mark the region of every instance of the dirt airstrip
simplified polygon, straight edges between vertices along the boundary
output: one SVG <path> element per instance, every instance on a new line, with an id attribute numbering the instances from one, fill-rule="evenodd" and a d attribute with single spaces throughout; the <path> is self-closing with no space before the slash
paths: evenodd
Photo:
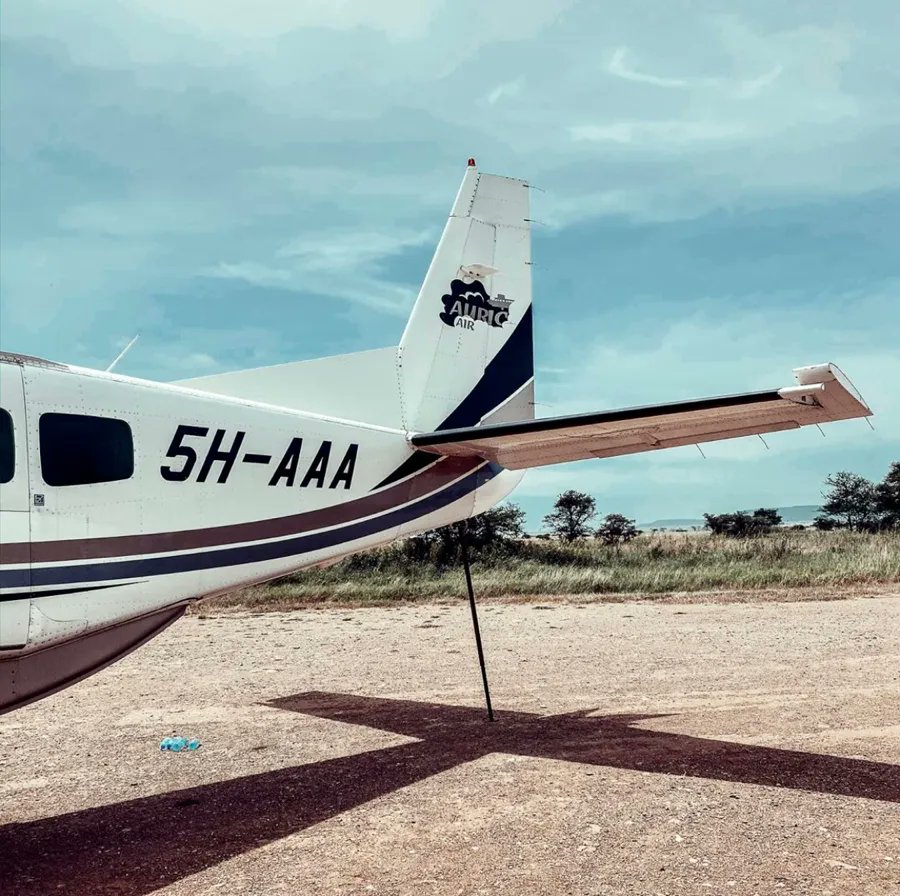
<path id="1" fill-rule="evenodd" d="M 0 719 L 0 893 L 13 894 L 400 894 L 742 894 L 900 894 L 900 595 L 790 603 L 484 604 L 480 614 L 498 720 L 486 722 L 466 604 L 188 617 L 127 659 L 68 690 Z M 173 732 L 198 737 L 204 746 L 192 754 L 159 753 L 159 740 Z"/>

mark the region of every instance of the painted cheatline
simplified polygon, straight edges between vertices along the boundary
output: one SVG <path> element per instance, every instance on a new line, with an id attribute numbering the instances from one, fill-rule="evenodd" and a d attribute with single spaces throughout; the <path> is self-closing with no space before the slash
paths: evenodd
<path id="1" fill-rule="evenodd" d="M 460 428 L 411 435 L 410 443 L 427 452 L 448 456 L 485 458 L 511 470 L 592 458 L 603 458 L 784 430 L 871 415 L 871 411 L 836 365 L 824 364 L 794 370 L 797 385 L 774 390 L 568 416 Z"/>
<path id="2" fill-rule="evenodd" d="M 385 513 L 347 522 L 337 527 L 296 533 L 290 538 L 245 544 L 226 544 L 214 550 L 193 551 L 111 560 L 106 562 L 59 565 L 36 567 L 31 570 L 31 587 L 36 587 L 153 577 L 241 566 L 295 557 L 314 552 L 340 547 L 358 539 L 382 533 L 404 523 L 414 522 L 429 513 L 437 511 L 468 495 L 497 475 L 498 469 L 482 462 L 474 465 L 474 469 L 442 488 L 418 500 L 394 505 Z M 11 587 L 21 586 L 25 580 L 12 571 L 3 574 Z M 48 592 L 35 592 L 35 596 L 45 596 Z M 85 587 L 78 592 L 94 589 Z"/>

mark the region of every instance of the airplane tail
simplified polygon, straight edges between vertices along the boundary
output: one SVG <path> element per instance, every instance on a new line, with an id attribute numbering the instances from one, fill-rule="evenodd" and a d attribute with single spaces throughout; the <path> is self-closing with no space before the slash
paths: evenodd
<path id="1" fill-rule="evenodd" d="M 424 432 L 534 418 L 529 199 L 528 184 L 521 180 L 480 173 L 471 161 L 398 347 L 179 380 L 178 384 L 205 391 L 416 432 Z"/>
<path id="2" fill-rule="evenodd" d="M 182 381 L 194 388 L 406 431 L 413 454 L 379 486 L 401 479 L 428 464 L 434 455 L 479 459 L 504 468 L 504 493 L 509 491 L 520 472 L 530 467 L 582 459 L 608 457 L 789 429 L 871 415 L 871 410 L 841 371 L 830 362 L 795 369 L 795 385 L 757 392 L 535 420 L 532 333 L 530 231 L 528 184 L 521 180 L 479 173 L 471 159 L 464 179 L 398 347 Z"/>
<path id="3" fill-rule="evenodd" d="M 480 173 L 471 159 L 460 189 L 398 347 L 397 366 L 403 429 L 411 432 L 439 430 L 534 418 L 533 377 L 531 257 L 528 183 L 521 180 Z"/>

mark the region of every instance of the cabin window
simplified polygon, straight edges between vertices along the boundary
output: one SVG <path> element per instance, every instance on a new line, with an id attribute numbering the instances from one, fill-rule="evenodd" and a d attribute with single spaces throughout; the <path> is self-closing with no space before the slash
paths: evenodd
<path id="1" fill-rule="evenodd" d="M 0 408 L 0 485 L 12 481 L 15 469 L 15 453 L 13 423 L 10 414 L 4 409 Z"/>
<path id="2" fill-rule="evenodd" d="M 125 421 L 112 418 L 72 414 L 46 413 L 41 416 L 39 426 L 42 475 L 45 482 L 52 486 L 65 486 L 91 484 L 129 479 L 134 473 L 134 449 L 131 429 Z"/>

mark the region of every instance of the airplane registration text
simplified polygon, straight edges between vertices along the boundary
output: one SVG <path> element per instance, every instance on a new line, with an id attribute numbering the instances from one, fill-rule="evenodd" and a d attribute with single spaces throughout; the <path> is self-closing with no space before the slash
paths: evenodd
<path id="1" fill-rule="evenodd" d="M 220 484 L 226 483 L 237 463 L 267 466 L 274 463 L 273 454 L 255 453 L 243 450 L 246 433 L 239 430 L 230 435 L 225 429 L 216 429 L 210 438 L 210 428 L 194 425 L 182 424 L 177 427 L 165 457 L 181 461 L 159 467 L 162 478 L 172 482 L 183 482 L 193 478 L 197 482 L 213 481 Z M 358 452 L 358 444 L 350 443 L 336 467 L 331 473 L 332 441 L 322 441 L 314 451 L 304 450 L 304 438 L 294 437 L 282 453 L 268 482 L 269 487 L 279 485 L 335 489 L 339 487 L 351 488 Z"/>

